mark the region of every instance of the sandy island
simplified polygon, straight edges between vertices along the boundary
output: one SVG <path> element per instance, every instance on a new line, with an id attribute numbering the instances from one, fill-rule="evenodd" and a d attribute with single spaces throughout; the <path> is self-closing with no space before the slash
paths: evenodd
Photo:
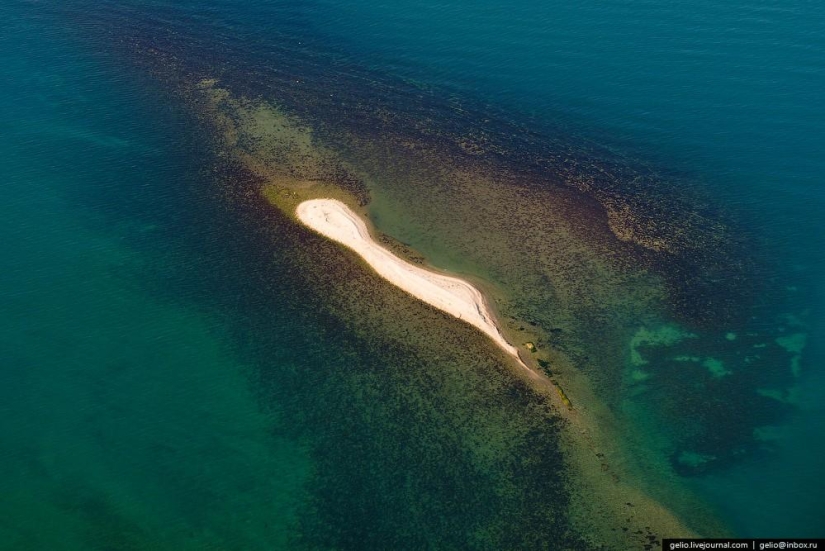
<path id="1" fill-rule="evenodd" d="M 532 373 L 519 357 L 518 351 L 503 338 L 492 316 L 480 291 L 464 280 L 439 274 L 416 266 L 400 258 L 373 240 L 364 221 L 343 203 L 333 199 L 315 199 L 301 202 L 295 211 L 298 219 L 313 230 L 353 250 L 365 260 L 381 277 L 422 301 L 474 326 L 490 337 L 500 347 L 516 359 L 520 365 Z"/>

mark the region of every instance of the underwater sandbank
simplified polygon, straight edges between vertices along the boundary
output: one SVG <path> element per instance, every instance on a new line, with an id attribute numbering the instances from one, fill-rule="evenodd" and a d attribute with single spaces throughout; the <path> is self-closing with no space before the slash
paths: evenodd
<path id="1" fill-rule="evenodd" d="M 490 337 L 497 345 L 517 360 L 521 366 L 530 371 L 520 358 L 517 349 L 508 343 L 499 330 L 481 292 L 463 279 L 443 275 L 416 266 L 400 258 L 373 240 L 364 221 L 343 203 L 333 199 L 314 199 L 301 202 L 296 209 L 297 219 L 315 231 L 351 249 L 364 259 L 381 277 L 422 301 L 474 326 Z"/>

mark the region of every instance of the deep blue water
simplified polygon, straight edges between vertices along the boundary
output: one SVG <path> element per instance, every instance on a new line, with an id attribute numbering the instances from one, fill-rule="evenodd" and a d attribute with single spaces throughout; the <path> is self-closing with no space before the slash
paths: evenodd
<path id="1" fill-rule="evenodd" d="M 30 541 L 46 521 L 55 529 L 38 541 L 39 548 L 84 541 L 84 533 L 102 522 L 125 534 L 163 533 L 178 548 L 203 548 L 203 542 L 240 542 L 249 548 L 283 545 L 270 518 L 289 518 L 291 497 L 309 464 L 296 440 L 271 441 L 280 421 L 249 393 L 243 361 L 228 351 L 232 323 L 195 307 L 208 292 L 196 275 L 203 272 L 203 258 L 185 244 L 188 221 L 175 190 L 196 180 L 199 167 L 186 136 L 188 120 L 157 98 L 159 94 L 97 45 L 79 43 L 83 28 L 59 33 L 52 17 L 41 20 L 37 3 L 15 3 L 0 10 L 4 20 L 0 43 L 6 101 L 0 105 L 0 179 L 4 190 L 0 210 L 0 378 L 2 495 L 0 529 L 9 543 Z M 565 127 L 573 135 L 685 173 L 743 218 L 775 263 L 777 277 L 808 306 L 808 340 L 798 386 L 800 409 L 780 429 L 775 453 L 692 482 L 743 536 L 821 535 L 825 520 L 825 485 L 819 473 L 825 446 L 825 322 L 825 232 L 819 227 L 825 207 L 825 34 L 825 5 L 814 2 L 621 2 L 579 3 L 487 0 L 460 4 L 432 0 L 416 3 L 317 0 L 287 9 L 265 2 L 135 3 L 136 11 L 163 8 L 181 21 L 207 22 L 222 30 L 213 40 L 244 44 L 252 54 L 269 55 L 284 37 L 304 43 L 290 47 L 331 52 L 380 72 L 407 78 L 492 104 L 539 127 Z M 195 458 L 206 459 L 196 471 L 181 467 Z M 275 333 L 291 334 L 287 313 Z M 177 527 L 160 526 L 158 518 L 180 518 Z M 241 433 L 244 453 L 225 453 L 237 448 Z M 250 511 L 226 521 L 231 511 Z"/>

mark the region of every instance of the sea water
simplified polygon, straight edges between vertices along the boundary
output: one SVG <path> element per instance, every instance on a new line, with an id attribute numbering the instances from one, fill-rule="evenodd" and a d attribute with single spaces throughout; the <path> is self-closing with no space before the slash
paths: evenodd
<path id="1" fill-rule="evenodd" d="M 271 407 L 263 407 L 249 385 L 245 365 L 226 343 L 231 327 L 192 300 L 214 291 L 212 274 L 222 271 L 211 256 L 222 232 L 220 221 L 199 224 L 193 197 L 184 191 L 197 183 L 198 168 L 184 120 L 170 109 L 158 108 L 144 84 L 131 80 L 104 56 L 86 55 L 63 34 L 39 21 L 36 12 L 3 7 L 0 43 L 5 99 L 0 107 L 0 176 L 3 197 L 0 208 L 0 406 L 0 549 L 128 549 L 284 548 L 287 525 L 293 517 L 295 491 L 310 465 L 298 443 L 278 436 L 283 421 Z M 277 314 L 271 319 L 273 332 L 278 333 Z"/>
<path id="2" fill-rule="evenodd" d="M 468 4 L 430 0 L 412 5 L 392 0 L 379 3 L 322 1 L 314 22 L 318 29 L 361 61 L 419 81 L 446 86 L 532 118 L 538 124 L 559 125 L 582 138 L 691 175 L 703 188 L 742 216 L 778 267 L 776 274 L 790 294 L 803 293 L 811 324 L 799 388 L 799 409 L 774 432 L 776 453 L 691 481 L 742 535 L 821 534 L 825 519 L 825 485 L 817 474 L 825 445 L 823 394 L 825 390 L 825 361 L 823 311 L 825 293 L 825 233 L 820 226 L 825 207 L 825 106 L 820 97 L 825 89 L 825 5 L 799 1 L 780 3 L 756 0 L 723 3 L 701 0 L 673 3 L 613 0 L 587 3 L 485 0 Z"/>
<path id="3" fill-rule="evenodd" d="M 245 273 L 227 243 L 232 230 L 208 204 L 198 205 L 199 146 L 187 131 L 191 123 L 169 103 L 157 102 L 159 92 L 104 54 L 106 46 L 80 43 L 81 28 L 64 37 L 52 17 L 41 20 L 37 3 L 13 3 L 5 9 L 0 48 L 5 70 L 0 166 L 3 180 L 0 335 L 4 488 L 0 500 L 4 541 L 80 549 L 90 544 L 145 546 L 155 538 L 177 548 L 202 548 L 207 541 L 250 548 L 286 545 L 282 538 L 312 462 L 271 401 L 264 404 L 250 387 L 245 355 L 237 353 L 239 327 L 250 327 L 243 290 L 225 286 Z M 215 42 L 244 43 L 249 56 L 267 57 L 286 35 L 304 50 L 329 51 L 375 70 L 492 104 L 537 127 L 564 128 L 570 135 L 685 174 L 740 216 L 770 258 L 781 287 L 807 305 L 807 336 L 794 414 L 774 428 L 774 453 L 688 480 L 742 536 L 822 535 L 825 495 L 818 464 L 824 450 L 823 281 L 823 188 L 825 132 L 823 39 L 825 8 L 810 2 L 663 3 L 614 1 L 588 4 L 487 1 L 470 3 L 336 2 L 321 0 L 274 11 L 269 4 L 132 2 L 131 8 L 148 19 L 159 13 L 219 27 Z M 312 343 L 314 324 L 296 325 L 286 292 L 268 332 L 297 350 Z M 282 351 L 284 367 L 302 356 Z"/>

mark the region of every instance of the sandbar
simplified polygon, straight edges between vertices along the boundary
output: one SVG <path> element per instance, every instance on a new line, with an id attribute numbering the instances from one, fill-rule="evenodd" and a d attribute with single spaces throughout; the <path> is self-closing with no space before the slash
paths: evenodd
<path id="1" fill-rule="evenodd" d="M 520 358 L 517 349 L 508 343 L 499 330 L 481 292 L 469 283 L 459 278 L 443 275 L 407 262 L 373 240 L 364 221 L 345 204 L 337 200 L 324 198 L 304 201 L 296 209 L 297 219 L 318 233 L 351 249 L 367 262 L 381 277 L 418 299 L 477 328 L 487 335 L 501 348 L 516 359 L 521 366 L 530 371 Z"/>

